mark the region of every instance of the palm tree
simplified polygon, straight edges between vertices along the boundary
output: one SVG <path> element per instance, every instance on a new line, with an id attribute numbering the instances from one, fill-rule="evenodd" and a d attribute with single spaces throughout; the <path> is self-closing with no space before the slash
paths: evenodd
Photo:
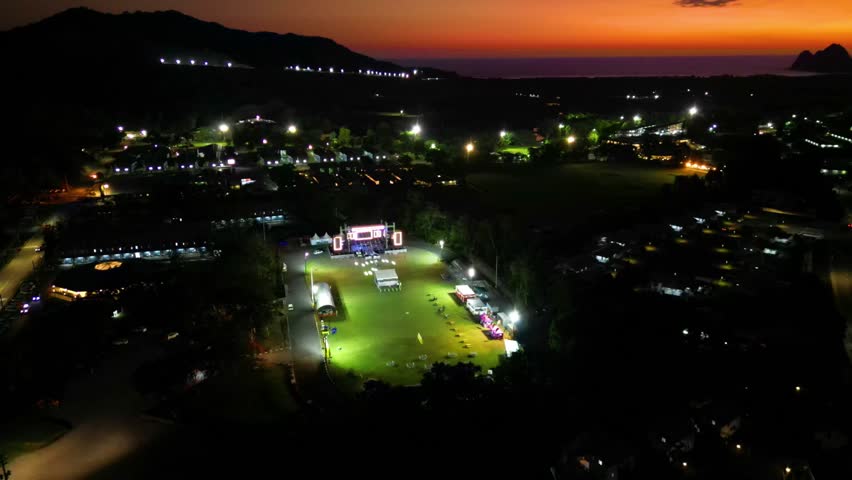
<path id="1" fill-rule="evenodd" d="M 0 480 L 9 480 L 11 477 L 11 471 L 7 469 L 7 465 L 8 459 L 4 454 L 0 453 Z"/>

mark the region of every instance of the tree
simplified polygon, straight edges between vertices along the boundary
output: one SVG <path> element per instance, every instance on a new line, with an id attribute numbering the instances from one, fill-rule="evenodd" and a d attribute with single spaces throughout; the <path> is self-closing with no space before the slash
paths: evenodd
<path id="1" fill-rule="evenodd" d="M 2 476 L 0 480 L 9 480 L 11 477 L 12 471 L 7 469 L 8 458 L 4 454 L 0 453 L 0 476 Z"/>
<path id="2" fill-rule="evenodd" d="M 532 292 L 534 277 L 534 273 L 530 264 L 530 259 L 525 255 L 512 260 L 509 266 L 509 272 L 510 276 L 509 283 L 516 301 L 523 307 L 528 307 Z"/>
<path id="3" fill-rule="evenodd" d="M 587 141 L 588 141 L 590 145 L 596 145 L 598 144 L 600 139 L 600 135 L 597 129 L 592 129 L 587 136 Z"/>
<path id="4" fill-rule="evenodd" d="M 351 132 L 348 128 L 344 127 L 340 127 L 337 136 L 337 145 L 345 147 L 351 146 L 352 139 L 351 136 Z"/>

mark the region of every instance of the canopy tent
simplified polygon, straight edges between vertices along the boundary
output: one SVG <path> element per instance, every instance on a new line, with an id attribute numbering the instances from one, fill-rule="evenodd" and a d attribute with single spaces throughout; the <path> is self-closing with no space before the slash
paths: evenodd
<path id="1" fill-rule="evenodd" d="M 397 287 L 401 285 L 397 274 L 395 269 L 380 269 L 380 270 L 375 271 L 374 277 L 377 288 L 393 287 Z"/>
<path id="2" fill-rule="evenodd" d="M 311 246 L 328 245 L 332 243 L 332 239 L 327 233 L 322 237 L 315 234 L 310 238 L 310 242 Z"/>

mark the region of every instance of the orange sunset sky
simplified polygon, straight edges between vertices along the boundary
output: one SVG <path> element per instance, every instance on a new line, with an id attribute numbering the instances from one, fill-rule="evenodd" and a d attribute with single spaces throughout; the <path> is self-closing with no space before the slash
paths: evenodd
<path id="1" fill-rule="evenodd" d="M 675 0 L 259 0 L 4 0 L 0 5 L 0 30 L 32 22 L 67 8 L 81 5 L 108 12 L 175 9 L 196 17 L 239 29 L 297 33 L 329 37 L 357 51 L 381 58 L 427 57 L 505 57 L 680 55 L 795 54 L 802 50 L 823 48 L 833 41 L 852 48 L 852 0 L 679 0 L 691 4 L 722 3 L 718 6 L 679 5 Z"/>

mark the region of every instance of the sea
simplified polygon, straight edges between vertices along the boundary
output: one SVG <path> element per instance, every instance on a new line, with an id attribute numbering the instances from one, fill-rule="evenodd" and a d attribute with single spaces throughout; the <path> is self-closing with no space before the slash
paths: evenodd
<path id="1" fill-rule="evenodd" d="M 784 55 L 766 56 L 687 56 L 603 57 L 537 58 L 498 58 L 392 59 L 394 63 L 411 67 L 431 67 L 452 71 L 464 76 L 479 78 L 495 78 L 518 79 L 526 78 L 607 77 L 658 77 L 687 76 L 706 77 L 727 75 L 732 76 L 776 75 L 791 76 L 805 76 L 810 74 L 788 70 L 796 56 Z"/>

